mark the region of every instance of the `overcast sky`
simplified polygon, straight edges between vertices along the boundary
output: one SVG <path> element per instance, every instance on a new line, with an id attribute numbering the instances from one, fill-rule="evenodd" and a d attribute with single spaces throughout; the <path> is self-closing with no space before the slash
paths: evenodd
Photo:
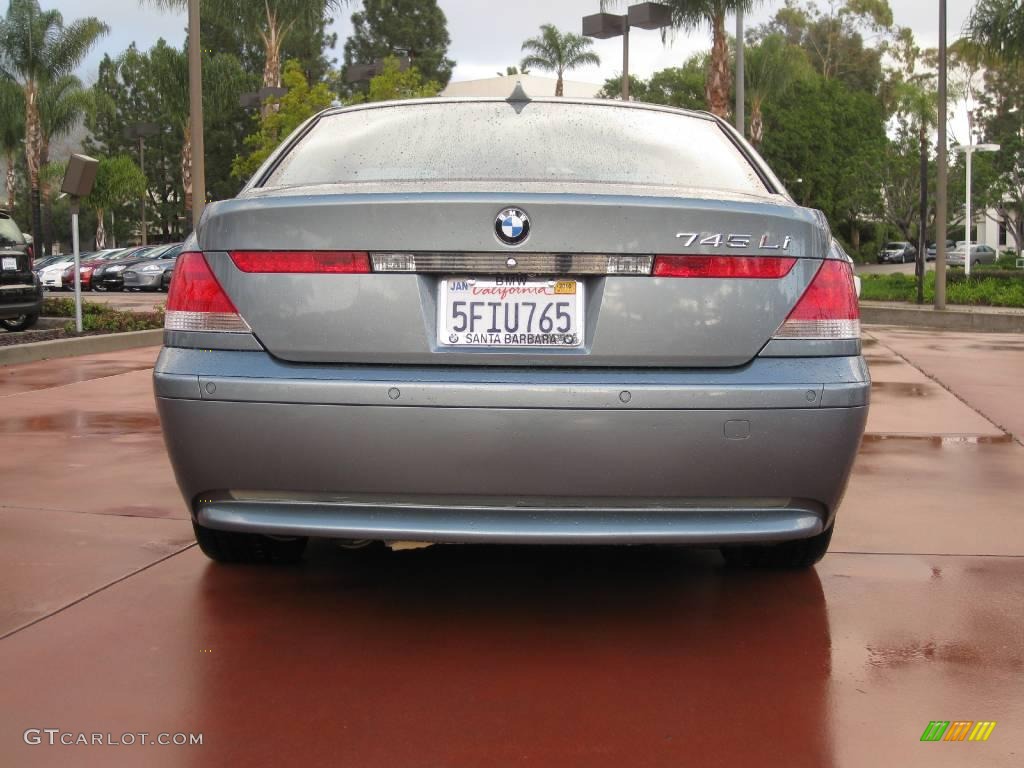
<path id="1" fill-rule="evenodd" d="M 564 30 L 580 31 L 582 16 L 599 11 L 598 0 L 438 0 L 447 18 L 452 43 L 448 55 L 457 62 L 453 80 L 464 80 L 491 76 L 520 61 L 522 40 L 535 34 L 541 24 L 552 23 Z M 85 15 L 96 15 L 107 22 L 112 31 L 90 55 L 80 74 L 88 83 L 95 78 L 96 65 L 105 51 L 116 55 L 134 41 L 145 50 L 161 36 L 175 45 L 184 41 L 186 21 L 185 12 L 164 13 L 136 0 L 40 0 L 43 7 L 60 9 L 66 21 Z M 633 74 L 644 78 L 660 68 L 679 65 L 689 54 L 710 47 L 708 30 L 678 36 L 664 45 L 657 31 L 634 30 L 631 34 L 630 66 Z M 897 24 L 912 27 L 921 45 L 937 45 L 937 0 L 890 0 Z M 602 58 L 602 66 L 576 70 L 569 77 L 598 83 L 621 72 L 621 39 L 596 41 L 595 49 Z M 948 0 L 949 40 L 956 38 L 973 4 L 973 0 Z M 340 59 L 344 40 L 351 30 L 350 17 L 353 9 L 361 6 L 360 0 L 351 0 L 348 8 L 339 13 L 334 26 L 340 40 L 334 56 Z M 783 4 L 781 0 L 764 1 L 748 20 L 750 26 L 765 21 Z M 734 31 L 735 20 L 728 20 L 730 32 Z M 623 9 L 632 0 L 623 0 L 618 6 Z M 820 6 L 829 0 L 818 0 Z"/>

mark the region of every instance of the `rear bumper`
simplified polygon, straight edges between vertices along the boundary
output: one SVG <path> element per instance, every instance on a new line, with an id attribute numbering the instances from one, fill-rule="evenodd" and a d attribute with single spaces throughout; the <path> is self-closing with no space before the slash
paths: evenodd
<path id="1" fill-rule="evenodd" d="M 347 366 L 319 367 L 283 364 L 260 352 L 164 350 L 155 372 L 157 401 L 168 449 L 181 489 L 197 521 L 212 528 L 275 534 L 439 541 L 728 543 L 795 539 L 814 535 L 830 525 L 840 502 L 865 423 L 868 382 L 862 358 L 761 359 L 742 370 L 679 372 L 412 370 Z"/>
<path id="2" fill-rule="evenodd" d="M 40 315 L 42 310 L 43 294 L 42 287 L 37 285 L 28 285 L 23 287 L 16 287 L 12 286 L 0 287 L 0 319 L 9 319 L 18 317 L 22 315 Z"/>

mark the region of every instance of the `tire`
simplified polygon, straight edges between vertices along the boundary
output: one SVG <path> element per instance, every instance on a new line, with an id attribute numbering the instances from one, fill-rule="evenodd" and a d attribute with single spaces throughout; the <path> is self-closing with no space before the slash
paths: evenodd
<path id="1" fill-rule="evenodd" d="M 222 531 L 206 527 L 193 522 L 194 532 L 200 549 L 208 557 L 216 562 L 235 564 L 294 564 L 301 559 L 308 541 L 307 537 L 283 538 L 273 538 L 257 534 Z"/>
<path id="2" fill-rule="evenodd" d="M 795 569 L 809 568 L 821 560 L 827 552 L 834 529 L 834 524 L 825 531 L 811 538 L 795 540 L 772 545 L 747 545 L 720 548 L 727 565 L 751 568 Z"/>
<path id="3" fill-rule="evenodd" d="M 17 332 L 26 330 L 34 326 L 38 320 L 38 315 L 29 314 L 20 316 L 15 318 L 0 320 L 0 326 L 10 332 Z"/>

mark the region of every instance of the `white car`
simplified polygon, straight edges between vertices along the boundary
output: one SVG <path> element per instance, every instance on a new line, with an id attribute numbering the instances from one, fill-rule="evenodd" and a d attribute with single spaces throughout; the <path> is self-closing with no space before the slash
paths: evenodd
<path id="1" fill-rule="evenodd" d="M 44 289 L 53 290 L 60 290 L 62 287 L 62 275 L 65 269 L 74 263 L 73 257 L 68 257 L 52 263 L 37 272 Z"/>

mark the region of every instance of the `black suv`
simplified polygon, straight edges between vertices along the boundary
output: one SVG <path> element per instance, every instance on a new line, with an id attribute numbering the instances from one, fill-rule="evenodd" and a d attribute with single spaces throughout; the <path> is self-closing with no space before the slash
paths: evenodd
<path id="1" fill-rule="evenodd" d="M 21 331 L 32 327 L 36 322 L 42 310 L 43 294 L 42 287 L 32 269 L 32 258 L 21 231 L 10 215 L 4 211 L 0 211 L 0 327 L 10 331 Z"/>

